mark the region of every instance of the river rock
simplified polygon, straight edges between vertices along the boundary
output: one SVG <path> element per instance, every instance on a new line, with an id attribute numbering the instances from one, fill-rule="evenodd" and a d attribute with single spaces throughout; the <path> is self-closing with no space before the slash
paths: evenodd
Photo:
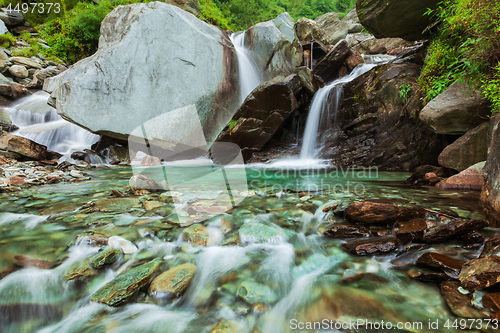
<path id="1" fill-rule="evenodd" d="M 428 243 L 432 243 L 441 242 L 459 237 L 472 231 L 482 229 L 488 226 L 488 222 L 481 220 L 471 220 L 462 219 L 458 220 L 453 220 L 443 225 L 429 229 L 422 237 L 421 240 Z"/>
<path id="2" fill-rule="evenodd" d="M 12 122 L 9 115 L 5 110 L 1 109 L 0 110 L 0 131 L 5 131 L 9 132 L 12 130 L 18 129 L 17 128 L 17 126 L 12 125 Z"/>
<path id="3" fill-rule="evenodd" d="M 484 237 L 479 232 L 475 231 L 472 231 L 459 237 L 460 241 L 461 241 L 467 244 L 482 244 L 484 241 Z"/>
<path id="4" fill-rule="evenodd" d="M 2 8 L 0 12 L 0 20 L 4 22 L 7 27 L 14 27 L 22 25 L 25 23 L 24 17 L 22 11 L 16 11 L 12 10 L 7 12 L 6 8 Z"/>
<path id="5" fill-rule="evenodd" d="M 442 166 L 459 171 L 462 171 L 475 164 L 486 160 L 487 156 L 487 137 L 489 125 L 489 122 L 486 122 L 469 131 L 445 148 L 438 158 L 438 162 Z"/>
<path id="6" fill-rule="evenodd" d="M 470 296 L 462 294 L 458 289 L 461 285 L 455 281 L 445 281 L 440 283 L 440 288 L 441 294 L 445 300 L 449 308 L 453 314 L 459 317 L 464 318 L 470 318 L 472 319 L 483 318 L 486 316 L 476 309 L 472 307 L 472 300 Z"/>
<path id="7" fill-rule="evenodd" d="M 317 23 L 313 20 L 306 18 L 301 18 L 297 20 L 294 26 L 295 33 L 298 39 L 302 42 L 310 42 L 314 40 L 322 41 L 323 39 L 322 32 L 319 27 Z"/>
<path id="8" fill-rule="evenodd" d="M 491 310 L 491 311 L 495 313 L 500 311 L 500 293 L 488 293 L 482 297 L 482 301 L 483 305 Z"/>
<path id="9" fill-rule="evenodd" d="M 451 278 L 447 275 L 443 273 L 431 271 L 423 270 L 410 269 L 407 273 L 408 276 L 413 279 L 418 281 L 427 282 L 437 282 L 446 281 L 450 279 Z"/>
<path id="10" fill-rule="evenodd" d="M 391 37 L 400 37 L 410 41 L 424 39 L 428 37 L 429 33 L 424 34 L 422 33 L 433 20 L 432 16 L 423 14 L 429 9 L 436 9 L 440 0 L 423 0 L 419 1 L 405 0 L 358 0 L 356 4 L 356 9 L 360 22 L 367 30 L 378 38 Z"/>
<path id="11" fill-rule="evenodd" d="M 225 320 L 218 323 L 211 329 L 210 333 L 238 333 L 239 331 L 239 326 L 237 322 Z"/>
<path id="12" fill-rule="evenodd" d="M 265 224 L 257 222 L 249 222 L 244 224 L 240 227 L 239 232 L 240 239 L 243 244 L 258 243 L 273 242 L 277 242 L 285 237 L 283 233 L 279 228 L 273 226 L 269 226 Z"/>
<path id="13" fill-rule="evenodd" d="M 313 71 L 314 74 L 319 76 L 326 82 L 332 79 L 336 75 L 339 68 L 343 65 L 345 61 L 352 53 L 352 52 L 345 40 L 341 40 L 314 66 Z"/>
<path id="14" fill-rule="evenodd" d="M 43 69 L 39 69 L 35 71 L 33 75 L 33 79 L 31 81 L 26 87 L 27 88 L 35 89 L 40 89 L 42 88 L 44 83 L 47 78 L 55 76 L 62 72 L 55 66 L 50 66 L 48 67 Z"/>
<path id="15" fill-rule="evenodd" d="M 162 262 L 159 258 L 147 263 L 136 267 L 112 280 L 95 292 L 91 297 L 91 301 L 96 302 L 104 303 L 110 306 L 118 306 L 126 302 L 138 290 L 148 284 L 158 268 Z"/>
<path id="16" fill-rule="evenodd" d="M 124 252 L 120 249 L 109 247 L 111 248 L 104 249 L 90 259 L 90 264 L 93 268 L 98 269 L 99 269 L 112 264 L 116 262 Z"/>
<path id="17" fill-rule="evenodd" d="M 62 73 L 45 81 L 44 90 L 51 92 L 50 102 L 62 117 L 93 132 L 138 144 L 141 148 L 146 149 L 146 145 L 163 148 L 169 151 L 191 147 L 205 147 L 214 140 L 231 118 L 238 106 L 238 68 L 235 50 L 227 34 L 220 29 L 204 22 L 178 7 L 159 2 L 149 2 L 116 7 L 101 23 L 101 34 L 98 51 L 94 55 L 78 62 Z"/>
<path id="18" fill-rule="evenodd" d="M 399 247 L 399 242 L 397 238 L 393 236 L 386 236 L 384 237 L 376 237 L 372 238 L 349 241 L 342 244 L 342 248 L 348 252 L 354 254 L 362 256 L 376 254 L 380 254 L 390 252 L 395 250 Z"/>
<path id="19" fill-rule="evenodd" d="M 131 242 L 119 236 L 110 236 L 108 240 L 108 245 L 116 249 L 121 249 L 122 252 L 126 254 L 131 254 L 136 252 L 137 251 L 137 247 Z"/>
<path id="20" fill-rule="evenodd" d="M 205 246 L 207 245 L 208 237 L 209 237 L 207 229 L 204 225 L 200 224 L 194 224 L 190 226 L 183 230 L 182 235 L 183 239 L 188 242 L 195 243 Z"/>
<path id="21" fill-rule="evenodd" d="M 485 183 L 482 191 L 480 200 L 485 211 L 491 226 L 496 227 L 500 227 L 500 116 L 498 115 L 491 119 L 488 134 L 488 156 L 484 167 Z"/>
<path id="22" fill-rule="evenodd" d="M 39 62 L 25 57 L 15 56 L 14 57 L 10 57 L 9 60 L 14 64 L 23 66 L 28 69 L 32 68 L 36 69 L 40 69 L 42 68 Z"/>
<path id="23" fill-rule="evenodd" d="M 86 280 L 91 278 L 97 275 L 97 270 L 93 269 L 89 264 L 89 263 L 88 259 L 84 261 L 71 266 L 64 274 L 64 279 L 68 281 L 75 280 Z"/>
<path id="24" fill-rule="evenodd" d="M 371 234 L 369 228 L 362 226 L 358 225 L 342 224 L 335 224 L 324 231 L 324 235 L 329 237 L 338 238 L 352 238 L 367 237 Z"/>
<path id="25" fill-rule="evenodd" d="M 12 76 L 20 78 L 27 78 L 29 74 L 28 75 L 28 71 L 25 66 L 19 65 L 14 65 L 10 67 L 9 68 L 9 72 Z"/>
<path id="26" fill-rule="evenodd" d="M 239 287 L 237 292 L 239 297 L 240 297 L 250 304 L 261 303 L 265 303 L 267 304 L 275 302 L 278 298 L 277 296 L 271 288 L 265 285 L 261 284 L 251 281 L 246 281 L 241 283 Z"/>
<path id="27" fill-rule="evenodd" d="M 471 166 L 458 174 L 448 178 L 438 183 L 436 186 L 447 189 L 477 190 L 479 191 L 482 190 L 484 183 L 484 168 L 485 162 L 481 162 Z"/>
<path id="28" fill-rule="evenodd" d="M 188 287 L 196 271 L 196 266 L 190 263 L 186 263 L 172 268 L 156 277 L 152 282 L 149 288 L 149 294 L 157 298 L 168 299 L 179 297 Z"/>
<path id="29" fill-rule="evenodd" d="M 0 82 L 0 96 L 2 96 L 6 97 L 10 99 L 17 99 L 23 96 L 24 94 L 24 86 L 18 83 L 12 82 Z"/>
<path id="30" fill-rule="evenodd" d="M 402 244 L 406 244 L 412 241 L 419 240 L 423 235 L 425 231 L 428 227 L 426 222 L 423 218 L 418 218 L 410 221 L 404 224 L 403 227 L 396 231 L 396 237 L 400 240 Z"/>
<path id="31" fill-rule="evenodd" d="M 483 123 L 487 116 L 491 114 L 491 108 L 486 100 L 484 100 L 480 92 L 475 90 L 471 90 L 468 86 L 458 81 L 427 104 L 422 110 L 420 114 L 420 119 L 430 128 L 435 132 L 439 134 L 443 134 L 462 135 Z"/>
<path id="32" fill-rule="evenodd" d="M 47 148 L 46 147 L 28 139 L 23 137 L 18 136 L 8 133 L 4 133 L 0 135 L 0 150 L 3 150 L 15 153 L 21 155 L 25 158 L 37 160 L 45 160 L 47 153 Z"/>
<path id="33" fill-rule="evenodd" d="M 500 235 L 497 235 L 486 240 L 482 251 L 480 255 L 481 259 L 483 257 L 487 257 L 493 255 L 500 255 Z"/>
<path id="34" fill-rule="evenodd" d="M 200 6 L 197 0 L 165 0 L 165 3 L 173 5 L 178 7 L 198 17 L 200 16 Z"/>
<path id="35" fill-rule="evenodd" d="M 410 208 L 408 207 L 397 206 L 393 204 L 371 202 L 369 201 L 360 202 L 351 204 L 345 209 L 345 216 L 348 221 L 370 224 L 385 224 L 398 221 L 407 221 L 417 217 L 423 217 L 424 211 L 415 207 Z"/>
<path id="36" fill-rule="evenodd" d="M 457 174 L 457 172 L 453 170 L 447 168 L 434 166 L 430 165 L 422 165 L 414 169 L 412 176 L 405 180 L 410 183 L 415 185 L 419 184 L 424 185 L 430 185 L 430 178 L 427 174 L 431 173 L 435 175 L 439 178 L 446 178 Z"/>
<path id="37" fill-rule="evenodd" d="M 349 33 L 359 33 L 362 31 L 363 27 L 359 21 L 356 9 L 353 9 L 343 17 L 339 22 L 334 19 L 336 14 L 338 19 L 338 13 L 328 13 L 321 16 L 316 19 L 318 25 L 322 34 L 322 38 L 321 42 L 326 45 L 334 45 L 340 41 L 346 38 Z"/>
<path id="38" fill-rule="evenodd" d="M 500 257 L 496 256 L 487 257 L 475 259 L 470 261 L 463 266 L 459 276 L 462 287 L 470 291 L 481 290 L 496 284 L 500 282 Z"/>
<path id="39" fill-rule="evenodd" d="M 137 191 L 144 190 L 155 191 L 162 190 L 162 187 L 155 181 L 143 175 L 135 175 L 137 176 L 132 176 L 129 181 L 129 185 L 132 191 Z"/>
<path id="40" fill-rule="evenodd" d="M 416 264 L 419 266 L 425 267 L 437 270 L 444 273 L 454 279 L 458 279 L 459 274 L 462 267 L 465 263 L 464 261 L 457 260 L 441 254 L 433 252 L 428 252 L 430 253 L 426 253 L 417 259 Z"/>

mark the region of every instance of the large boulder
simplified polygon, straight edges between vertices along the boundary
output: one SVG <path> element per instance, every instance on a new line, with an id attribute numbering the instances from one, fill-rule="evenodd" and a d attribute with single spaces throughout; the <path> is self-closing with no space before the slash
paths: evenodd
<path id="1" fill-rule="evenodd" d="M 46 159 L 47 154 L 47 150 L 46 146 L 41 145 L 35 142 L 23 137 L 18 136 L 5 132 L 0 135 L 0 154 L 2 154 L 2 151 L 7 152 L 13 153 L 21 158 L 24 158 L 38 160 L 42 160 Z"/>
<path id="2" fill-rule="evenodd" d="M 360 33 L 364 27 L 360 23 L 356 11 L 356 9 L 352 9 L 342 20 L 336 21 L 334 15 L 338 13 L 328 13 L 321 16 L 316 19 L 317 24 L 322 32 L 323 38 L 322 42 L 326 45 L 334 45 L 341 40 L 346 38 L 349 33 Z"/>
<path id="3" fill-rule="evenodd" d="M 420 114 L 420 119 L 430 128 L 435 132 L 439 134 L 444 134 L 461 135 L 483 123 L 491 111 L 489 103 L 483 99 L 481 93 L 475 90 L 470 89 L 468 85 L 463 84 L 458 81 L 431 101 L 425 106 Z"/>
<path id="4" fill-rule="evenodd" d="M 315 40 L 323 42 L 323 37 L 322 32 L 319 27 L 316 21 L 306 18 L 301 18 L 296 21 L 294 28 L 297 38 L 302 42 L 309 42 Z"/>
<path id="5" fill-rule="evenodd" d="M 438 162 L 442 166 L 459 171 L 462 171 L 475 164 L 486 160 L 487 156 L 487 135 L 489 126 L 489 122 L 486 122 L 469 131 L 454 142 L 445 148 L 438 158 Z"/>
<path id="6" fill-rule="evenodd" d="M 450 177 L 438 183 L 436 186 L 443 188 L 450 189 L 475 190 L 482 190 L 484 183 L 484 169 L 485 161 L 474 164 L 458 174 Z"/>
<path id="7" fill-rule="evenodd" d="M 341 40 L 314 66 L 313 71 L 314 74 L 320 76 L 325 82 L 332 79 L 338 74 L 338 70 L 344 63 L 347 58 L 352 55 L 352 50 L 348 46 L 347 41 Z"/>
<path id="8" fill-rule="evenodd" d="M 8 30 L 5 24 L 1 19 L 0 22 L 0 35 L 4 34 L 8 32 Z"/>
<path id="9" fill-rule="evenodd" d="M 200 6 L 197 0 L 165 0 L 165 3 L 173 5 L 178 7 L 198 17 L 200 16 Z"/>
<path id="10" fill-rule="evenodd" d="M 11 10 L 7 10 L 7 8 L 2 8 L 0 11 L 0 20 L 4 22 L 4 24 L 8 27 L 14 27 L 22 25 L 25 23 L 24 17 L 22 12 Z"/>
<path id="11" fill-rule="evenodd" d="M 423 34 L 423 32 L 429 25 L 432 21 L 432 17 L 424 14 L 429 9 L 436 9 L 438 4 L 442 0 L 421 0 L 417 1 L 411 0 L 358 0 L 356 4 L 356 8 L 359 19 L 361 23 L 367 30 L 378 38 L 393 37 L 400 37 L 410 41 L 422 39 L 428 37 L 428 34 Z"/>
<path id="12" fill-rule="evenodd" d="M 276 17 L 273 21 L 273 22 L 280 31 L 290 42 L 294 42 L 296 38 L 294 28 L 294 21 L 290 14 L 286 12 L 284 12 Z"/>
<path id="13" fill-rule="evenodd" d="M 59 75 L 45 80 L 44 89 L 51 93 L 50 102 L 62 117 L 96 133 L 120 139 L 127 139 L 131 133 L 141 142 L 147 141 L 151 145 L 174 150 L 180 143 L 189 146 L 203 146 L 213 141 L 231 118 L 238 106 L 238 65 L 234 48 L 226 33 L 219 28 L 208 24 L 177 7 L 159 2 L 150 2 L 117 7 L 102 20 L 98 52 L 80 61 Z"/>
<path id="14" fill-rule="evenodd" d="M 485 185 L 481 194 L 481 201 L 489 220 L 491 226 L 500 227 L 500 116 L 498 115 L 491 119 L 489 127 L 488 138 L 488 153 L 486 163 L 484 169 L 485 181 Z"/>

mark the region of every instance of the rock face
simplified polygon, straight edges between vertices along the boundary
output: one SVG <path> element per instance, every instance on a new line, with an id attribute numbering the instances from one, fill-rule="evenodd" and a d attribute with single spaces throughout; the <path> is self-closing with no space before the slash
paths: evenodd
<path id="1" fill-rule="evenodd" d="M 487 135 L 489 126 L 489 122 L 486 122 L 469 131 L 450 145 L 445 148 L 438 158 L 439 164 L 445 167 L 459 171 L 462 171 L 475 164 L 486 160 L 487 156 Z"/>
<path id="2" fill-rule="evenodd" d="M 0 135 L 0 154 L 2 150 L 14 153 L 18 155 L 23 158 L 38 160 L 42 160 L 46 159 L 47 153 L 47 148 L 44 146 L 34 142 L 28 139 L 21 137 L 8 133 L 4 133 Z"/>
<path id="3" fill-rule="evenodd" d="M 190 263 L 186 263 L 175 267 L 157 276 L 152 282 L 149 288 L 149 294 L 153 294 L 156 298 L 165 298 L 169 299 L 177 297 L 183 293 L 187 288 L 196 270 L 196 266 Z"/>
<path id="4" fill-rule="evenodd" d="M 284 12 L 276 17 L 273 21 L 273 22 L 280 31 L 290 42 L 294 42 L 296 38 L 294 30 L 294 21 L 290 14 L 286 12 Z"/>
<path id="5" fill-rule="evenodd" d="M 198 17 L 200 16 L 200 8 L 199 4 L 197 0 L 165 0 L 165 3 L 173 5 L 178 7 Z"/>
<path id="6" fill-rule="evenodd" d="M 420 119 L 430 128 L 435 132 L 439 134 L 444 134 L 461 135 L 483 123 L 487 117 L 491 113 L 491 109 L 487 101 L 483 99 L 480 92 L 472 90 L 466 85 L 456 82 L 445 91 L 429 102 L 422 110 L 420 114 Z"/>
<path id="7" fill-rule="evenodd" d="M 436 9 L 440 0 L 422 0 L 418 1 L 408 0 L 358 0 L 356 4 L 356 8 L 359 19 L 361 23 L 367 30 L 378 38 L 391 37 L 400 37 L 410 41 L 423 39 L 428 36 L 422 33 L 431 22 L 430 16 L 423 14 L 429 9 Z"/>
<path id="8" fill-rule="evenodd" d="M 348 221 L 371 224 L 385 224 L 398 221 L 407 221 L 417 217 L 421 217 L 424 215 L 424 211 L 417 208 L 412 208 L 397 206 L 392 204 L 378 203 L 367 201 L 350 204 L 345 211 L 345 216 Z"/>
<path id="9" fill-rule="evenodd" d="M 484 169 L 485 179 L 485 185 L 481 194 L 481 201 L 492 227 L 496 227 L 500 226 L 500 116 L 494 116 L 490 122 L 488 134 L 488 155 Z"/>
<path id="10" fill-rule="evenodd" d="M 322 41 L 323 39 L 322 32 L 319 27 L 317 23 L 313 20 L 306 18 L 301 18 L 296 21 L 294 28 L 297 38 L 301 41 L 305 41 L 309 42 L 315 40 Z"/>
<path id="11" fill-rule="evenodd" d="M 152 2 L 147 4 L 141 3 L 117 7 L 103 19 L 98 51 L 90 57 L 80 61 L 58 76 L 46 80 L 43 88 L 51 93 L 51 101 L 62 117 L 94 132 L 119 139 L 127 139 L 131 133 L 142 143 L 146 138 L 151 145 L 174 150 L 179 143 L 193 147 L 202 147 L 213 141 L 231 118 L 238 106 L 238 67 L 235 51 L 226 33 L 215 27 L 174 6 L 158 2 Z"/>
<path id="12" fill-rule="evenodd" d="M 479 162 L 470 167 L 456 175 L 450 177 L 438 183 L 436 186 L 448 189 L 478 190 L 479 191 L 483 189 L 484 181 L 484 168 L 485 162 Z"/>

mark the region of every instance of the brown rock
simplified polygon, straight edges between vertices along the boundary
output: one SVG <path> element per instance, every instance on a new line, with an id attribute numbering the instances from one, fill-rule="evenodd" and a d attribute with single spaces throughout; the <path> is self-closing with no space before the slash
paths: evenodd
<path id="1" fill-rule="evenodd" d="M 144 156 L 140 164 L 142 166 L 156 166 L 161 165 L 161 161 L 158 157 L 152 156 Z"/>
<path id="2" fill-rule="evenodd" d="M 135 191 L 148 190 L 154 191 L 162 189 L 160 185 L 155 181 L 143 175 L 138 175 L 130 178 L 129 183 L 131 190 L 135 192 Z"/>
<path id="3" fill-rule="evenodd" d="M 26 158 L 37 160 L 42 160 L 46 159 L 47 148 L 46 147 L 28 139 L 4 132 L 0 137 L 0 149 L 15 153 L 21 155 Z"/>
<path id="4" fill-rule="evenodd" d="M 51 261 L 39 259 L 30 258 L 22 255 L 15 255 L 14 258 L 16 261 L 15 265 L 22 267 L 34 267 L 42 269 L 49 269 L 53 267 L 54 267 L 54 263 L 51 262 Z"/>
<path id="5" fill-rule="evenodd" d="M 8 183 L 13 186 L 22 186 L 26 185 L 24 178 L 17 176 L 12 176 L 8 179 Z"/>
<path id="6" fill-rule="evenodd" d="M 397 249 L 399 242 L 397 238 L 393 236 L 388 236 L 384 237 L 379 237 L 367 239 L 355 240 L 344 243 L 342 246 L 344 250 L 352 254 L 361 255 L 366 255 L 384 253 L 390 252 Z"/>
<path id="7" fill-rule="evenodd" d="M 208 239 L 208 233 L 207 229 L 204 225 L 200 224 L 194 224 L 183 230 L 182 235 L 183 239 L 186 241 L 206 246 Z"/>
<path id="8" fill-rule="evenodd" d="M 484 289 L 500 282 L 500 257 L 496 256 L 492 256 L 488 257 L 475 259 L 465 264 L 460 272 L 459 277 L 462 287 L 471 291 Z"/>
<path id="9" fill-rule="evenodd" d="M 487 140 L 488 140 L 488 155 L 486 163 L 484 167 L 485 185 L 482 191 L 480 200 L 488 218 L 491 227 L 500 227 L 500 167 L 499 169 L 500 161 L 500 115 L 491 118 L 489 128 Z"/>
<path id="10" fill-rule="evenodd" d="M 401 228 L 396 232 L 396 237 L 400 240 L 402 244 L 406 244 L 412 241 L 420 239 L 423 235 L 425 231 L 428 228 L 425 220 L 421 218 L 417 218 L 412 220 L 407 223 Z"/>
<path id="11" fill-rule="evenodd" d="M 149 288 L 149 294 L 155 295 L 155 297 L 171 299 L 180 296 L 188 287 L 196 271 L 196 266 L 190 263 L 186 263 L 175 267 L 159 275 L 153 280 Z"/>
<path id="12" fill-rule="evenodd" d="M 2 82 L 4 83 L 0 83 L 0 96 L 2 96 L 6 97 L 10 99 L 17 99 L 23 97 L 24 93 L 24 86 L 18 83 L 10 82 Z"/>
<path id="13" fill-rule="evenodd" d="M 425 178 L 431 186 L 437 184 L 440 180 L 440 179 L 434 172 L 430 172 L 425 174 Z"/>
<path id="14" fill-rule="evenodd" d="M 408 277 L 415 280 L 425 282 L 437 282 L 446 281 L 450 279 L 449 276 L 443 273 L 439 272 L 425 271 L 414 269 L 410 269 L 407 273 Z"/>
<path id="15" fill-rule="evenodd" d="M 325 212 L 325 213 L 330 211 L 333 210 L 338 207 L 339 204 L 337 203 L 329 205 L 325 207 L 324 207 L 322 211 Z"/>
<path id="16" fill-rule="evenodd" d="M 463 242 L 467 244 L 477 244 L 482 243 L 484 242 L 484 238 L 479 232 L 475 231 L 472 231 L 458 238 Z"/>
<path id="17" fill-rule="evenodd" d="M 496 235 L 496 236 L 489 238 L 485 243 L 482 251 L 480 255 L 481 259 L 483 257 L 487 257 L 492 255 L 496 255 L 500 254 L 500 235 Z"/>
<path id="18" fill-rule="evenodd" d="M 373 273 L 370 273 L 360 272 L 356 274 L 342 279 L 341 282 L 345 284 L 350 284 L 355 282 L 364 281 L 371 281 L 379 283 L 386 283 L 390 281 L 385 278 L 381 277 Z"/>
<path id="19" fill-rule="evenodd" d="M 424 211 L 415 207 L 411 208 L 393 205 L 395 204 L 378 203 L 367 201 L 351 204 L 345 209 L 345 214 L 348 221 L 365 223 L 370 224 L 384 224 L 399 221 L 406 221 L 415 218 L 424 216 Z"/>
<path id="20" fill-rule="evenodd" d="M 407 179 L 407 182 L 414 184 L 430 185 L 429 180 L 425 177 L 429 173 L 433 173 L 439 178 L 446 178 L 451 176 L 457 173 L 456 171 L 446 168 L 442 167 L 438 167 L 430 165 L 423 165 L 416 168 L 413 173 L 412 176 Z"/>
<path id="21" fill-rule="evenodd" d="M 337 72 L 344 62 L 352 53 L 352 52 L 348 45 L 347 41 L 342 40 L 336 44 L 329 53 L 318 62 L 313 69 L 313 73 L 321 77 L 325 82 L 330 80 Z"/>
<path id="22" fill-rule="evenodd" d="M 489 225 L 486 221 L 482 220 L 464 220 L 453 220 L 448 223 L 431 229 L 424 234 L 421 239 L 425 242 L 430 243 L 440 242 L 456 238 L 472 231 L 482 229 Z"/>
<path id="23" fill-rule="evenodd" d="M 490 293 L 483 296 L 482 301 L 483 305 L 488 308 L 493 312 L 495 313 L 500 312 L 500 293 Z"/>
<path id="24" fill-rule="evenodd" d="M 446 282 L 441 282 L 440 286 L 441 294 L 445 300 L 448 306 L 453 314 L 459 317 L 466 318 L 472 318 L 476 319 L 485 317 L 485 315 L 472 307 L 471 304 L 471 297 L 467 295 L 462 294 L 458 289 L 460 287 L 460 283 L 453 281 L 444 281 Z"/>
<path id="25" fill-rule="evenodd" d="M 349 69 L 353 69 L 357 66 L 365 62 L 362 56 L 357 52 L 353 52 L 345 61 L 345 63 Z"/>
<path id="26" fill-rule="evenodd" d="M 471 166 L 458 174 L 448 178 L 440 182 L 436 186 L 448 189 L 478 190 L 482 190 L 484 183 L 484 178 L 483 169 L 485 162 L 481 162 Z"/>
<path id="27" fill-rule="evenodd" d="M 423 255 L 417 259 L 416 263 L 418 266 L 425 267 L 438 270 L 444 273 L 452 278 L 457 279 L 459 275 L 461 269 L 465 262 L 448 257 L 444 255 L 432 252 L 430 252 Z"/>
<path id="28" fill-rule="evenodd" d="M 323 235 L 330 237 L 339 238 L 368 237 L 370 234 L 369 229 L 363 226 L 356 225 L 342 224 L 337 224 L 339 225 L 334 225 L 324 231 Z"/>
<path id="29" fill-rule="evenodd" d="M 378 237 L 390 235 L 392 234 L 392 230 L 384 228 L 380 229 L 381 228 L 371 228 L 370 230 L 371 234 Z"/>

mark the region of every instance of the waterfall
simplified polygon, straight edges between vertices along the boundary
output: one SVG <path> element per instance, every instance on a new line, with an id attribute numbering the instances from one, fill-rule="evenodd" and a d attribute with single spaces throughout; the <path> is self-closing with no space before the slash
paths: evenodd
<path id="1" fill-rule="evenodd" d="M 43 145 L 47 146 L 48 149 L 62 154 L 68 158 L 73 151 L 82 151 L 90 148 L 93 143 L 97 142 L 99 136 L 91 133 L 82 128 L 63 119 L 59 116 L 54 108 L 50 107 L 47 103 L 49 96 L 46 92 L 40 91 L 23 98 L 15 102 L 5 109 L 9 113 L 13 124 L 20 128 L 14 134 L 24 137 Z"/>
<path id="2" fill-rule="evenodd" d="M 245 40 L 245 32 L 237 34 L 232 34 L 230 38 L 235 48 L 237 56 L 238 61 L 240 84 L 240 94 L 241 104 L 245 100 L 246 96 L 252 92 L 263 80 L 261 73 L 253 58 L 252 59 L 251 51 L 246 48 L 244 44 Z"/>
<path id="3" fill-rule="evenodd" d="M 337 79 L 330 84 L 318 90 L 314 96 L 312 101 L 306 123 L 300 155 L 300 160 L 309 160 L 316 159 L 320 148 L 317 141 L 319 132 L 320 125 L 322 118 L 326 117 L 333 120 L 332 127 L 338 126 L 339 108 L 342 101 L 343 88 L 345 84 L 352 81 L 370 70 L 376 66 L 393 59 L 394 57 L 380 55 L 382 56 L 370 56 L 364 57 L 366 62 L 353 69 L 350 75 Z"/>

